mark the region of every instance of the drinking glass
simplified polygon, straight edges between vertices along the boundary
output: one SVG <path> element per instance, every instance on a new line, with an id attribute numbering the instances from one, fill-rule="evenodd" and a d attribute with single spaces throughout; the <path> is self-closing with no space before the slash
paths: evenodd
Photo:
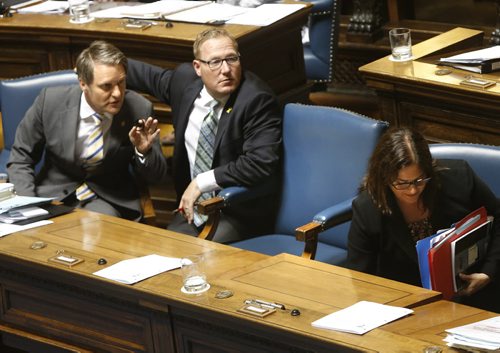
<path id="1" fill-rule="evenodd" d="M 407 28 L 394 28 L 389 31 L 389 38 L 391 46 L 392 56 L 392 61 L 406 61 L 412 59 L 411 36 L 411 31 Z"/>
<path id="2" fill-rule="evenodd" d="M 80 24 L 87 23 L 94 19 L 90 16 L 90 11 L 89 0 L 68 0 L 70 15 L 70 23 Z"/>
<path id="3" fill-rule="evenodd" d="M 183 277 L 183 287 L 181 288 L 182 292 L 189 294 L 198 294 L 207 291 L 210 287 L 206 279 L 206 275 L 203 268 L 203 255 L 192 255 L 181 259 L 181 269 Z"/>

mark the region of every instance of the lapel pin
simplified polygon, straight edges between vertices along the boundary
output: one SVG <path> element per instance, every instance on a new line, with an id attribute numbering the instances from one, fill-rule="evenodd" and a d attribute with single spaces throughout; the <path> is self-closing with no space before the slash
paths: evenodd
<path id="1" fill-rule="evenodd" d="M 232 107 L 229 107 L 226 111 L 226 113 L 231 113 L 232 109 Z"/>

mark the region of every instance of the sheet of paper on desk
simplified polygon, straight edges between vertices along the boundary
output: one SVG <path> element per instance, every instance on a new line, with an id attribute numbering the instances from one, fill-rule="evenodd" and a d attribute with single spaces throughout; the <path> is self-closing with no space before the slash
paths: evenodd
<path id="1" fill-rule="evenodd" d="M 121 261 L 100 271 L 95 272 L 94 275 L 95 275 L 126 284 L 133 284 L 140 281 L 166 271 L 172 270 L 181 267 L 180 258 L 172 258 L 154 254 L 145 256 Z"/>
<path id="2" fill-rule="evenodd" d="M 11 211 L 0 214 L 0 222 L 5 223 L 9 223 L 9 224 L 17 222 L 23 220 L 27 220 L 31 218 L 39 217 L 40 216 L 47 215 L 49 214 L 48 210 L 35 206 L 33 207 L 25 207 Z"/>
<path id="3" fill-rule="evenodd" d="M 207 5 L 211 3 L 210 1 L 177 0 L 176 0 L 163 0 L 145 4 L 133 6 L 121 6 L 113 7 L 98 11 L 92 12 L 91 15 L 96 18 L 125 18 L 148 19 L 159 19 L 163 16 L 185 11 L 194 8 Z"/>
<path id="4" fill-rule="evenodd" d="M 188 10 L 165 16 L 165 20 L 194 23 L 209 23 L 217 21 L 227 22 L 227 21 L 236 16 L 245 13 L 251 9 L 225 4 L 212 3 L 201 7 L 193 8 Z"/>
<path id="5" fill-rule="evenodd" d="M 361 301 L 351 306 L 333 313 L 317 320 L 312 323 L 313 327 L 328 329 L 357 334 L 363 334 L 373 329 L 407 315 L 412 314 L 414 310 L 365 301 Z"/>
<path id="6" fill-rule="evenodd" d="M 496 59 L 500 60 L 500 45 L 487 48 L 473 51 L 453 56 L 445 58 L 441 58 L 440 61 L 445 62 L 456 63 L 471 64 L 476 63 L 478 64 L 487 61 Z"/>
<path id="7" fill-rule="evenodd" d="M 496 351 L 500 350 L 500 316 L 457 327 L 445 330 L 448 334 L 444 340 L 452 347 L 472 349 L 479 349 L 482 351 Z"/>
<path id="8" fill-rule="evenodd" d="M 245 13 L 232 18 L 226 23 L 231 24 L 250 25 L 259 26 L 267 26 L 284 18 L 301 9 L 307 5 L 303 4 L 264 4 L 255 8 L 249 9 Z"/>
<path id="9" fill-rule="evenodd" d="M 17 195 L 13 197 L 2 201 L 0 201 L 0 214 L 17 208 L 29 206 L 39 205 L 46 204 L 52 201 L 54 198 L 33 197 L 27 196 L 19 196 Z"/>
<path id="10" fill-rule="evenodd" d="M 43 221 L 34 222 L 29 224 L 23 225 L 0 223 L 0 237 L 10 234 L 28 229 L 42 226 L 50 224 L 54 223 L 52 222 L 54 221 L 46 220 L 41 220 Z"/>
<path id="11" fill-rule="evenodd" d="M 47 14 L 54 13 L 62 13 L 66 11 L 69 7 L 67 0 L 66 2 L 60 1 L 48 0 L 36 4 L 18 9 L 18 13 L 43 13 Z"/>

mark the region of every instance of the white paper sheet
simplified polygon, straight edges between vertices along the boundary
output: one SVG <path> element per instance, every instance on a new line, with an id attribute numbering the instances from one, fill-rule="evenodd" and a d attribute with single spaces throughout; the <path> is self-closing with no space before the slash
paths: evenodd
<path id="1" fill-rule="evenodd" d="M 153 254 L 142 257 L 124 260 L 94 273 L 95 275 L 126 284 L 132 284 L 166 271 L 172 270 L 181 267 L 180 258 L 172 258 Z"/>
<path id="2" fill-rule="evenodd" d="M 32 197 L 28 196 L 19 196 L 17 195 L 13 197 L 0 202 L 0 214 L 17 208 L 29 206 L 40 205 L 48 203 L 55 198 Z"/>
<path id="3" fill-rule="evenodd" d="M 232 18 L 232 19 L 226 22 L 229 24 L 251 25 L 256 26 L 267 26 L 284 18 L 301 9 L 307 5 L 304 4 L 264 4 L 255 8 L 249 9 L 245 13 Z"/>
<path id="4" fill-rule="evenodd" d="M 449 335 L 444 339 L 448 344 L 449 346 L 456 347 L 465 346 L 471 348 L 485 349 L 489 351 L 498 350 L 500 349 L 500 316 L 457 327 L 445 330 Z"/>
<path id="5" fill-rule="evenodd" d="M 47 14 L 52 13 L 62 13 L 66 11 L 69 7 L 68 2 L 56 1 L 51 0 L 47 0 L 40 3 L 18 9 L 18 13 L 43 13 Z"/>
<path id="6" fill-rule="evenodd" d="M 12 224 L 0 223 L 0 237 L 17 232 L 28 229 L 42 226 L 53 223 L 53 221 L 47 220 L 40 220 L 42 221 L 35 222 L 25 225 L 18 225 Z"/>
<path id="7" fill-rule="evenodd" d="M 457 63 L 480 63 L 485 61 L 497 59 L 500 60 L 500 45 L 487 48 L 473 51 L 453 56 L 445 58 L 441 58 L 440 61 L 444 62 Z"/>
<path id="8" fill-rule="evenodd" d="M 373 329 L 407 315 L 413 313 L 413 310 L 405 308 L 392 306 L 366 301 L 361 301 L 351 306 L 333 313 L 317 320 L 312 323 L 313 327 L 328 329 L 357 334 L 363 334 Z"/>
<path id="9" fill-rule="evenodd" d="M 194 23 L 208 23 L 220 21 L 225 22 L 236 16 L 245 13 L 251 9 L 225 4 L 212 3 L 201 7 L 195 8 L 180 12 L 171 15 L 165 16 L 165 20 Z"/>
<path id="10" fill-rule="evenodd" d="M 164 16 L 184 11 L 190 9 L 208 5 L 210 1 L 177 0 L 176 0 L 163 0 L 141 5 L 131 6 L 121 6 L 113 7 L 98 11 L 92 12 L 91 16 L 95 18 L 125 18 L 148 19 L 158 19 Z"/>

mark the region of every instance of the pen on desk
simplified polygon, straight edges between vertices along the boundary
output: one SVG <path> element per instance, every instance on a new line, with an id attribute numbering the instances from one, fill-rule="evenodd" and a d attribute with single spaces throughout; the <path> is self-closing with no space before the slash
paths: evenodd
<path id="1" fill-rule="evenodd" d="M 245 300 L 245 304 L 251 304 L 255 303 L 260 305 L 265 306 L 272 308 L 276 308 L 280 309 L 285 310 L 285 306 L 282 304 L 270 302 L 268 302 L 258 299 L 248 299 L 250 300 Z"/>

